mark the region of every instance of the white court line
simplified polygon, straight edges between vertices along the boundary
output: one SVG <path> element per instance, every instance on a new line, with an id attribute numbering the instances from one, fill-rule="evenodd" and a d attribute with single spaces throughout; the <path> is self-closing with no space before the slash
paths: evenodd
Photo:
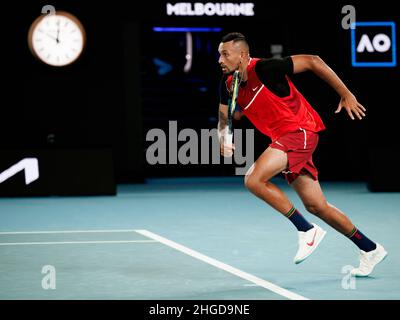
<path id="1" fill-rule="evenodd" d="M 245 272 L 200 253 L 177 243 L 151 232 L 146 230 L 133 230 L 140 234 L 160 242 L 168 246 L 200 260 L 230 273 L 253 283 L 257 285 L 265 288 L 277 294 L 292 300 L 310 300 L 307 298 L 302 296 L 278 286 L 272 283 Z"/>
<path id="2" fill-rule="evenodd" d="M 59 234 L 66 233 L 64 234 L 73 233 L 107 233 L 132 232 L 135 230 L 129 229 L 120 229 L 112 230 L 108 229 L 110 230 L 70 230 L 50 231 L 28 231 L 8 232 L 0 232 L 0 235 L 4 235 L 23 234 L 56 234 L 61 233 Z"/>
<path id="3" fill-rule="evenodd" d="M 48 242 L 28 242 L 0 243 L 0 246 L 8 246 L 27 245 L 49 245 L 70 244 L 100 244 L 131 243 L 153 243 L 157 241 L 151 240 L 111 240 L 109 241 L 70 241 Z"/>

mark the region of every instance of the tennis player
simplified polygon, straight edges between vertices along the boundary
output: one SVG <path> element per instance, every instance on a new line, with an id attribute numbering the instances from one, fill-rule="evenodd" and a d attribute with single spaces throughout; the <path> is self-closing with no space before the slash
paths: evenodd
<path id="1" fill-rule="evenodd" d="M 218 131 L 220 136 L 221 154 L 225 156 L 232 156 L 235 145 L 226 143 L 228 100 L 232 74 L 235 70 L 239 70 L 242 78 L 239 88 L 237 102 L 242 112 L 254 125 L 258 130 L 271 138 L 272 142 L 247 172 L 245 178 L 245 186 L 254 194 L 289 219 L 298 230 L 299 246 L 293 262 L 297 264 L 305 260 L 319 245 L 327 232 L 315 223 L 309 223 L 293 205 L 284 192 L 269 181 L 276 175 L 282 172 L 288 182 L 298 194 L 307 210 L 350 239 L 360 250 L 360 265 L 351 271 L 352 275 L 361 277 L 370 275 L 376 265 L 386 257 L 387 253 L 382 245 L 371 240 L 356 227 L 345 214 L 326 200 L 318 180 L 318 172 L 312 160 L 312 155 L 318 144 L 318 132 L 326 129 L 319 115 L 296 88 L 289 76 L 310 70 L 330 85 L 341 98 L 336 113 L 344 109 L 352 120 L 364 118 L 366 110 L 358 101 L 332 69 L 319 57 L 314 55 L 295 55 L 282 58 L 259 59 L 250 57 L 248 44 L 244 35 L 240 33 L 230 33 L 224 36 L 219 46 L 219 63 L 224 75 L 221 82 Z"/>

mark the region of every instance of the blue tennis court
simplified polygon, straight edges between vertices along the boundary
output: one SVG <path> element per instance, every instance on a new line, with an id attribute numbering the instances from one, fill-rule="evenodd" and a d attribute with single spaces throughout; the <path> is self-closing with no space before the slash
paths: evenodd
<path id="1" fill-rule="evenodd" d="M 0 198 L 0 299 L 147 299 L 242 299 L 265 300 L 300 299 L 399 299 L 400 291 L 399 214 L 400 198 L 398 193 L 370 193 L 364 183 L 321 183 L 329 201 L 342 209 L 358 225 L 386 248 L 389 254 L 386 260 L 380 263 L 369 278 L 350 278 L 348 266 L 358 266 L 358 249 L 350 241 L 321 221 L 307 213 L 291 188 L 280 177 L 274 180 L 289 196 L 310 221 L 319 223 L 328 233 L 318 249 L 303 264 L 295 265 L 292 260 L 297 248 L 297 232 L 289 222 L 264 203 L 251 195 L 243 185 L 242 178 L 179 178 L 150 179 L 144 184 L 119 185 L 117 197 L 66 197 Z"/>

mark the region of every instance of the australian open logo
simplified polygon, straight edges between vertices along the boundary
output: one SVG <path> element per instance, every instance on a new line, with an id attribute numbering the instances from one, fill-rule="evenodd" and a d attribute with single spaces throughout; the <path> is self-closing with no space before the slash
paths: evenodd
<path id="1" fill-rule="evenodd" d="M 396 54 L 396 27 L 395 22 L 389 21 L 387 22 L 355 22 L 355 27 L 351 29 L 351 39 L 352 61 L 352 65 L 355 67 L 396 67 L 397 63 Z"/>

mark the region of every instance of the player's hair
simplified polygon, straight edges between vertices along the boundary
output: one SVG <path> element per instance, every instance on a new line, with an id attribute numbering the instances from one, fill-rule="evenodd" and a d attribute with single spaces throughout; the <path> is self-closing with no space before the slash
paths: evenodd
<path id="1" fill-rule="evenodd" d="M 245 43 L 248 47 L 248 43 L 245 37 L 242 33 L 236 32 L 231 32 L 233 33 L 229 33 L 224 36 L 223 37 L 221 42 L 223 43 L 227 42 L 232 41 L 235 43 L 241 41 Z"/>

